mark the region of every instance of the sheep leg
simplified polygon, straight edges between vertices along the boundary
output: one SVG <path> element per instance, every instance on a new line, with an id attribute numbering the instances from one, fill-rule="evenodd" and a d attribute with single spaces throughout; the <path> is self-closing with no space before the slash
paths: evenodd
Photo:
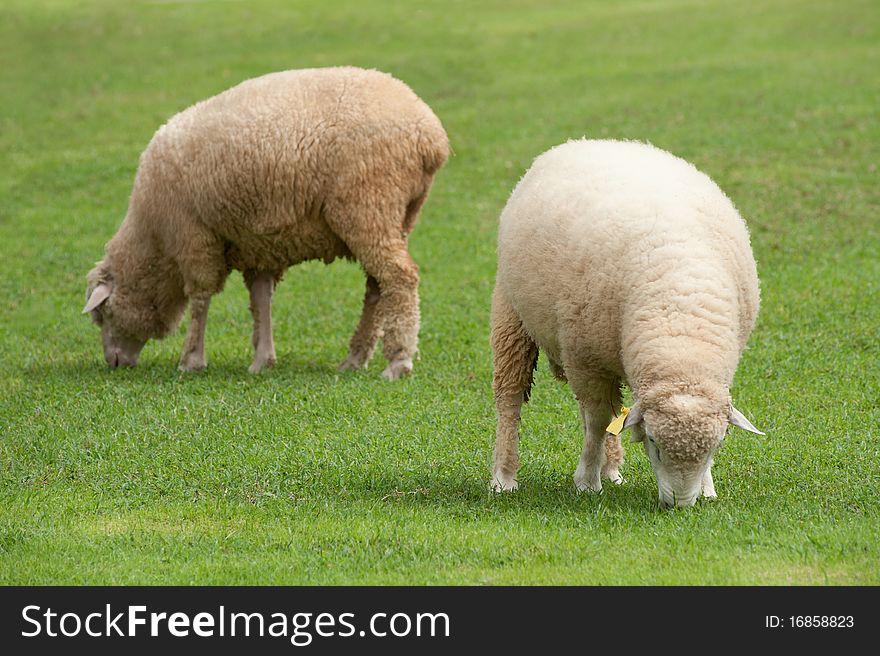
<path id="1" fill-rule="evenodd" d="M 206 367 L 206 362 L 204 350 L 204 341 L 208 310 L 211 296 L 203 293 L 190 298 L 191 318 L 187 333 L 179 366 L 180 371 L 188 372 L 201 370 Z"/>
<path id="2" fill-rule="evenodd" d="M 271 273 L 263 271 L 248 271 L 245 275 L 245 281 L 250 293 L 250 309 L 253 319 L 253 327 L 252 342 L 254 349 L 254 359 L 248 370 L 253 374 L 259 373 L 264 367 L 272 367 L 276 361 L 276 355 L 273 336 L 271 309 L 272 297 L 275 285 L 275 276 Z"/>
<path id="3" fill-rule="evenodd" d="M 711 474 L 712 460 L 710 459 L 701 481 L 701 492 L 702 496 L 709 499 L 713 499 L 717 498 L 717 494 L 715 490 L 714 482 Z"/>
<path id="4" fill-rule="evenodd" d="M 584 435 L 583 449 L 573 478 L 576 488 L 580 491 L 600 492 L 602 488 L 602 475 L 617 483 L 623 482 L 618 471 L 622 461 L 623 451 L 619 437 L 607 436 L 606 429 L 612 418 L 612 410 L 619 412 L 621 402 L 619 385 L 611 384 L 607 381 L 591 381 L 575 374 L 569 377 L 578 400 Z"/>
<path id="5" fill-rule="evenodd" d="M 369 332 L 378 331 L 383 335 L 383 352 L 389 364 L 381 375 L 388 380 L 395 380 L 411 373 L 417 348 L 419 324 L 418 268 L 408 252 L 406 232 L 408 205 L 394 202 L 376 203 L 380 200 L 369 183 L 359 188 L 357 198 L 341 198 L 325 204 L 325 218 L 336 234 L 342 239 L 368 275 L 377 280 L 379 293 L 374 312 L 375 327 Z"/>
<path id="6" fill-rule="evenodd" d="M 558 380 L 565 382 L 567 379 L 565 374 L 564 367 L 553 359 L 548 356 L 549 365 L 552 375 Z"/>
<path id="7" fill-rule="evenodd" d="M 606 462 L 602 469 L 602 477 L 603 477 L 618 485 L 624 483 L 624 479 L 620 473 L 620 467 L 624 461 L 625 452 L 619 435 L 615 436 L 607 433 L 605 442 Z"/>
<path id="8" fill-rule="evenodd" d="M 625 453 L 619 436 L 606 434 L 605 449 L 606 459 L 601 472 L 601 476 L 617 484 L 622 484 L 624 480 L 621 475 L 619 469 L 622 464 Z M 567 381 L 564 369 L 559 363 L 550 358 L 549 361 L 551 371 L 555 378 L 562 381 Z"/>
<path id="9" fill-rule="evenodd" d="M 383 352 L 388 363 L 381 376 L 387 380 L 396 380 L 410 373 L 413 367 L 412 359 L 416 352 L 419 326 L 418 267 L 409 255 L 404 239 L 392 243 L 365 249 L 355 253 L 369 275 L 377 279 L 380 295 L 376 303 L 374 320 L 383 335 Z"/>
<path id="10" fill-rule="evenodd" d="M 359 323 L 355 332 L 350 341 L 348 357 L 336 367 L 339 371 L 364 368 L 372 357 L 376 345 L 382 334 L 381 327 L 377 319 L 377 306 L 381 296 L 379 284 L 375 278 L 367 273 L 366 282 L 366 288 L 363 303 L 363 308 Z"/>
<path id="11" fill-rule="evenodd" d="M 497 421 L 492 473 L 489 489 L 498 492 L 515 490 L 518 485 L 516 477 L 519 466 L 518 450 L 519 428 L 522 404 L 528 400 L 538 356 L 538 347 L 524 329 L 518 315 L 496 286 L 493 296 L 491 323 L 491 343 L 493 351 L 493 387 Z"/>
<path id="12" fill-rule="evenodd" d="M 395 380 L 409 374 L 413 367 L 413 358 L 417 350 L 418 334 L 420 321 L 418 287 L 419 280 L 418 267 L 412 259 L 403 243 L 389 253 L 389 261 L 376 272 L 380 287 L 380 297 L 376 309 L 383 332 L 383 352 L 388 364 L 382 375 L 386 380 Z"/>

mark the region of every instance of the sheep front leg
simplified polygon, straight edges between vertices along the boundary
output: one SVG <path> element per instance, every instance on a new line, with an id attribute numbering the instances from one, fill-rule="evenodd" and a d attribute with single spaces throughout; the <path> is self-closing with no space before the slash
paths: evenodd
<path id="1" fill-rule="evenodd" d="M 184 344 L 182 355 L 180 360 L 179 369 L 185 372 L 200 371 L 206 367 L 206 362 L 204 350 L 204 342 L 208 310 L 210 302 L 210 295 L 200 295 L 190 297 L 191 318 Z"/>
<path id="2" fill-rule="evenodd" d="M 533 373 L 538 357 L 538 348 L 523 328 L 521 321 L 496 285 L 493 296 L 492 309 L 491 345 L 493 350 L 493 387 L 497 421 L 492 473 L 489 489 L 498 492 L 515 490 L 518 486 L 516 475 L 519 467 L 518 446 L 521 407 L 528 399 L 533 379 Z"/>
<path id="3" fill-rule="evenodd" d="M 606 461 L 602 469 L 602 477 L 603 477 L 618 485 L 625 482 L 619 471 L 624 459 L 625 452 L 619 435 L 615 436 L 607 433 L 605 443 Z"/>
<path id="4" fill-rule="evenodd" d="M 254 359 L 248 371 L 253 374 L 259 373 L 264 367 L 270 367 L 274 365 L 276 360 L 272 326 L 271 305 L 275 282 L 274 274 L 263 271 L 248 271 L 245 275 L 245 281 L 250 293 L 250 309 L 253 319 L 253 327 L 252 342 L 254 349 Z"/>
<path id="5" fill-rule="evenodd" d="M 623 450 L 618 437 L 607 436 L 606 429 L 612 418 L 612 409 L 619 412 L 620 404 L 620 390 L 618 385 L 610 385 L 605 381 L 600 382 L 584 380 L 578 376 L 569 376 L 578 400 L 584 435 L 583 449 L 573 478 L 576 488 L 580 491 L 600 492 L 602 488 L 601 479 L 603 475 L 617 483 L 623 482 L 618 470 L 623 458 Z"/>
<path id="6" fill-rule="evenodd" d="M 702 496 L 708 499 L 715 499 L 717 496 L 711 471 L 711 468 L 713 463 L 711 457 L 702 478 L 701 483 L 701 492 Z"/>
<path id="7" fill-rule="evenodd" d="M 356 330 L 350 341 L 348 357 L 336 367 L 339 371 L 364 368 L 372 357 L 376 345 L 382 334 L 381 326 L 377 320 L 377 306 L 381 296 L 379 284 L 375 278 L 367 273 L 366 286 L 361 317 Z"/>

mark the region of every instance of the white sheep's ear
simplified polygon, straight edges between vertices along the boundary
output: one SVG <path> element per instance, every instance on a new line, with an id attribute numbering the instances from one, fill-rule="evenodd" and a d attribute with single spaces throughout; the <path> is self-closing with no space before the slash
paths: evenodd
<path id="1" fill-rule="evenodd" d="M 89 297 L 85 306 L 82 311 L 83 314 L 87 314 L 94 310 L 110 296 L 112 289 L 111 285 L 107 283 L 101 283 L 94 288 Z"/>
<path id="2" fill-rule="evenodd" d="M 728 420 L 731 425 L 735 426 L 747 431 L 760 435 L 765 435 L 767 434 L 759 430 L 738 410 L 731 404 Z"/>
<path id="3" fill-rule="evenodd" d="M 643 418 L 639 403 L 637 400 L 630 409 L 623 425 L 623 430 L 641 422 Z"/>

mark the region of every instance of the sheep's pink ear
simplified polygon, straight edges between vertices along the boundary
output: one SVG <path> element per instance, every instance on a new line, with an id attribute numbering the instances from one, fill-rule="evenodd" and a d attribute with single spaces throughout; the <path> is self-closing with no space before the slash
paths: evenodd
<path id="1" fill-rule="evenodd" d="M 630 409 L 624 422 L 623 429 L 628 428 L 642 421 L 642 414 L 639 403 L 637 400 Z"/>
<path id="2" fill-rule="evenodd" d="M 760 435 L 765 435 L 767 434 L 759 430 L 738 410 L 731 404 L 728 420 L 731 425 L 735 426 L 747 431 Z"/>
<path id="3" fill-rule="evenodd" d="M 110 296 L 112 289 L 111 285 L 107 283 L 101 283 L 94 288 L 89 297 L 85 306 L 82 311 L 84 315 L 94 310 Z"/>

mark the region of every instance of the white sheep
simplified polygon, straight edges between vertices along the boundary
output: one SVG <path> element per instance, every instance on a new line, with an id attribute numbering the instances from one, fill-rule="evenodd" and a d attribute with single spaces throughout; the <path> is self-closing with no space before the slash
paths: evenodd
<path id="1" fill-rule="evenodd" d="M 192 315 L 179 368 L 188 371 L 205 368 L 204 338 L 209 299 L 221 290 L 231 269 L 241 270 L 250 293 L 255 355 L 249 371 L 256 372 L 276 362 L 271 323 L 271 295 L 286 268 L 308 259 L 356 258 L 366 272 L 366 291 L 361 319 L 340 369 L 359 368 L 367 364 L 381 336 L 388 365 L 382 375 L 391 380 L 411 372 L 419 328 L 418 269 L 407 251 L 407 239 L 436 174 L 448 156 L 448 138 L 439 120 L 407 85 L 382 72 L 347 67 L 279 72 L 252 79 L 178 113 L 158 130 L 141 157 L 125 221 L 107 245 L 105 257 L 88 275 L 86 312 L 101 326 L 105 358 L 109 364 L 134 366 L 146 339 L 164 337 L 176 327 L 189 301 Z"/>
<path id="2" fill-rule="evenodd" d="M 513 192 L 501 216 L 498 239 L 498 268 L 492 307 L 492 334 L 497 431 L 491 487 L 498 491 L 516 489 L 518 427 L 522 403 L 527 402 L 539 349 L 545 352 L 557 377 L 567 379 L 578 400 L 585 441 L 574 479 L 578 490 L 602 491 L 601 476 L 619 482 L 623 451 L 618 438 L 605 430 L 621 409 L 621 381 L 629 383 L 635 400 L 624 425 L 633 428 L 633 441 L 642 441 L 656 475 L 661 505 L 692 505 L 700 493 L 715 498 L 711 462 L 729 424 L 760 433 L 731 403 L 729 389 L 739 359 L 754 326 L 759 304 L 759 285 L 747 228 L 731 201 L 708 177 L 686 161 L 647 144 L 607 140 L 575 140 L 556 147 L 538 157 Z"/>

